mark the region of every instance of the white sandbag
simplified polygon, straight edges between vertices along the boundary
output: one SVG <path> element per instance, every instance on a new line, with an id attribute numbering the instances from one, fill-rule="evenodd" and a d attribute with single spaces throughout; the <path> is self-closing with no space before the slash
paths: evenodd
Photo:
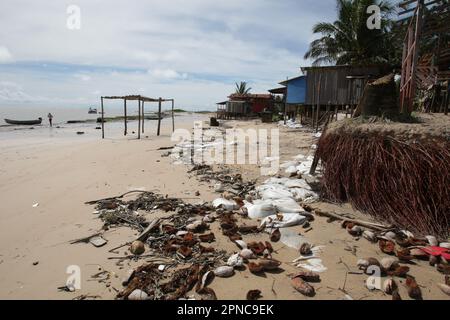
<path id="1" fill-rule="evenodd" d="M 264 185 L 277 185 L 275 184 L 283 185 L 291 179 L 287 178 L 277 178 L 273 177 L 268 179 L 264 182 Z"/>
<path id="2" fill-rule="evenodd" d="M 261 219 L 275 214 L 276 213 L 276 209 L 272 204 L 270 201 L 254 201 L 254 204 L 246 204 L 245 206 L 247 209 L 248 213 L 248 217 L 252 219 Z"/>
<path id="3" fill-rule="evenodd" d="M 283 213 L 285 214 L 274 215 L 267 217 L 262 221 L 261 225 L 264 225 L 268 228 L 283 228 L 290 227 L 303 224 L 306 220 L 307 219 L 303 216 L 299 214 L 291 213 Z"/>
<path id="4" fill-rule="evenodd" d="M 280 165 L 280 168 L 284 169 L 288 169 L 286 168 L 293 166 L 297 166 L 299 164 L 298 161 L 287 161 L 289 162 L 285 162 Z"/>
<path id="5" fill-rule="evenodd" d="M 313 272 L 321 273 L 327 271 L 327 269 L 323 264 L 322 260 L 321 259 L 313 258 L 314 259 L 310 259 L 305 262 L 300 263 L 296 266 Z"/>
<path id="6" fill-rule="evenodd" d="M 297 172 L 298 171 L 296 166 L 292 166 L 288 167 L 285 171 L 286 174 L 296 174 Z"/>
<path id="7" fill-rule="evenodd" d="M 235 201 L 232 201 L 221 198 L 219 198 L 213 201 L 213 205 L 216 209 L 217 208 L 221 207 L 227 210 L 237 210 L 239 207 Z"/>
<path id="8" fill-rule="evenodd" d="M 277 212 L 290 213 L 300 213 L 306 211 L 292 198 L 283 198 L 279 199 L 273 199 L 272 202 L 273 206 L 279 211 Z"/>
<path id="9" fill-rule="evenodd" d="M 283 183 L 285 187 L 290 188 L 300 188 L 304 189 L 311 190 L 311 188 L 307 182 L 303 179 L 286 179 L 288 180 Z"/>
<path id="10" fill-rule="evenodd" d="M 295 200 L 298 201 L 302 201 L 308 198 L 313 198 L 317 199 L 318 197 L 317 193 L 313 192 L 315 191 L 308 190 L 301 188 L 292 188 L 290 190 L 293 195 Z"/>
<path id="11" fill-rule="evenodd" d="M 296 168 L 298 174 L 308 174 L 310 171 L 312 165 L 312 161 L 304 161 L 298 166 Z"/>
<path id="12" fill-rule="evenodd" d="M 257 188 L 256 189 L 257 193 L 258 192 L 262 199 L 267 200 L 277 199 L 284 198 L 289 198 L 293 197 L 293 194 L 285 187 L 281 185 L 264 185 Z"/>

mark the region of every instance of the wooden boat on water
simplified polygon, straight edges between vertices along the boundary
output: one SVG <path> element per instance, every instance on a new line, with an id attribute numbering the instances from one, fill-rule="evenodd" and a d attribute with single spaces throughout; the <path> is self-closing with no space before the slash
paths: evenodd
<path id="1" fill-rule="evenodd" d="M 4 119 L 5 122 L 12 125 L 37 125 L 42 123 L 42 118 L 38 118 L 37 120 L 18 120 Z"/>

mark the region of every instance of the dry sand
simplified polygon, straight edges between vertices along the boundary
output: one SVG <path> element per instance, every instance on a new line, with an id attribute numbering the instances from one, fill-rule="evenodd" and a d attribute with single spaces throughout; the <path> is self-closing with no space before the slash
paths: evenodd
<path id="1" fill-rule="evenodd" d="M 103 299 L 114 299 L 117 290 L 122 290 L 121 279 L 128 269 L 143 263 L 130 262 L 121 267 L 107 257 L 115 256 L 109 250 L 132 239 L 136 233 L 126 228 L 111 229 L 104 234 L 109 243 L 100 249 L 88 244 L 68 244 L 72 240 L 91 235 L 101 228 L 102 224 L 93 213 L 94 207 L 83 204 L 87 201 L 121 194 L 130 190 L 139 188 L 181 198 L 195 198 L 195 192 L 199 190 L 201 199 L 191 199 L 186 201 L 196 202 L 200 200 L 211 201 L 219 196 L 212 191 L 212 186 L 200 182 L 188 175 L 186 166 L 172 164 L 169 158 L 161 156 L 162 152 L 155 149 L 173 145 L 170 139 L 170 131 L 164 127 L 162 137 L 156 137 L 153 132 L 141 141 L 125 138 L 101 140 L 98 133 L 92 130 L 79 139 L 42 139 L 33 143 L 26 142 L 27 137 L 20 141 L 2 141 L 0 163 L 0 299 L 71 299 L 82 294 L 96 295 Z M 322 282 L 314 285 L 318 294 L 313 299 L 344 299 L 346 294 L 354 299 L 391 299 L 380 291 L 370 292 L 365 287 L 366 275 L 347 275 L 347 271 L 357 271 L 356 263 L 359 258 L 384 256 L 377 247 L 363 239 L 357 241 L 342 229 L 338 222 L 327 223 L 325 218 L 319 218 L 312 224 L 313 230 L 303 235 L 312 244 L 325 246 L 321 257 L 328 270 L 321 274 Z M 284 272 L 267 273 L 265 277 L 258 277 L 245 270 L 228 279 L 215 279 L 211 286 L 215 291 L 219 299 L 244 299 L 248 290 L 260 289 L 264 299 L 308 299 L 292 289 L 287 274 L 299 271 L 289 263 L 298 256 L 296 250 L 288 248 L 281 243 L 273 245 L 276 251 L 275 258 L 283 262 Z M 308 131 L 281 129 L 281 160 L 287 160 L 300 153 L 312 153 L 310 146 L 316 141 Z M 445 278 L 424 261 L 411 266 L 411 273 L 422 287 L 424 299 L 448 299 L 435 285 Z M 66 267 L 77 264 L 81 269 L 81 290 L 73 293 L 59 292 L 56 287 L 64 286 L 67 278 Z M 218 240 L 212 246 L 227 250 L 230 254 L 237 250 L 237 246 L 221 235 L 216 222 L 211 228 Z M 258 166 L 231 166 L 234 170 L 242 172 L 245 179 L 256 178 L 262 182 Z M 244 128 L 253 127 L 269 128 L 277 126 L 254 122 L 229 121 L 228 126 Z M 317 207 L 335 212 L 358 214 L 349 207 L 318 203 Z M 112 276 L 107 285 L 90 278 L 101 270 L 110 271 Z M 267 233 L 254 236 L 244 236 L 244 240 L 268 240 Z M 402 298 L 407 299 L 405 284 L 399 284 Z M 178 123 L 178 127 L 192 128 L 192 121 Z M 124 255 L 128 254 L 125 247 L 118 251 Z M 303 233 L 302 227 L 296 227 L 293 231 Z M 346 250 L 356 248 L 356 254 Z M 244 221 L 250 225 L 258 222 Z"/>

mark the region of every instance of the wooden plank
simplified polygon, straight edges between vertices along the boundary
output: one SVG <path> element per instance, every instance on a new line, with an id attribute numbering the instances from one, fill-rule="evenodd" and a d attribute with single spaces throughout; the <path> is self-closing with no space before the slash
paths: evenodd
<path id="1" fill-rule="evenodd" d="M 101 99 L 101 116 L 102 124 L 101 122 L 102 132 L 102 139 L 106 138 L 105 137 L 104 130 L 104 101 L 103 103 L 104 98 L 102 96 Z"/>
<path id="2" fill-rule="evenodd" d="M 142 133 L 146 132 L 145 131 L 144 127 L 145 119 L 144 105 L 144 101 L 142 101 Z"/>
<path id="3" fill-rule="evenodd" d="M 140 135 L 141 133 L 141 100 L 138 100 L 138 139 L 142 138 L 141 137 Z"/>
<path id="4" fill-rule="evenodd" d="M 175 130 L 175 126 L 174 115 L 174 101 L 172 98 L 172 132 L 176 131 Z"/>
<path id="5" fill-rule="evenodd" d="M 163 99 L 159 98 L 158 105 L 158 123 L 157 132 L 157 136 L 160 136 L 161 117 L 161 108 L 162 100 Z"/>
<path id="6" fill-rule="evenodd" d="M 124 134 L 126 137 L 127 133 L 127 99 L 124 99 Z"/>

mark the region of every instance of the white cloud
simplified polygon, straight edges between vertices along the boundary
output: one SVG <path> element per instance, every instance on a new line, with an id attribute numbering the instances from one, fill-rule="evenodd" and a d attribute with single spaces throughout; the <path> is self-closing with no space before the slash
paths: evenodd
<path id="1" fill-rule="evenodd" d="M 150 97 L 155 95 L 173 97 L 185 106 L 214 106 L 215 102 L 222 100 L 233 90 L 233 81 L 248 80 L 254 90 L 264 91 L 288 76 L 297 75 L 300 66 L 309 64 L 302 57 L 311 38 L 311 29 L 314 22 L 334 20 L 336 0 L 286 0 L 280 1 L 258 0 L 231 0 L 224 2 L 205 0 L 155 0 L 149 1 L 131 0 L 127 1 L 111 0 L 106 4 L 100 1 L 76 0 L 81 10 L 81 30 L 70 30 L 66 29 L 67 7 L 71 1 L 2 0 L 0 13 L 0 38 L 4 47 L 0 47 L 0 62 L 24 62 L 25 66 L 18 70 L 7 69 L 0 64 L 0 78 L 22 84 L 32 96 L 43 95 L 57 101 L 77 101 L 78 97 L 92 98 L 93 86 L 104 94 L 130 94 L 144 90 Z M 29 62 L 48 64 L 45 70 L 26 67 Z M 60 70 L 67 66 L 66 74 Z"/>
<path id="2" fill-rule="evenodd" d="M 5 63 L 12 62 L 13 60 L 13 58 L 10 52 L 7 47 L 1 46 L 0 47 L 0 63 Z"/>
<path id="3" fill-rule="evenodd" d="M 172 79 L 187 79 L 188 76 L 187 73 L 181 73 L 181 74 L 174 70 L 170 69 L 157 69 L 153 70 L 149 70 L 149 74 L 156 78 L 165 79 L 169 80 Z"/>
<path id="4" fill-rule="evenodd" d="M 90 81 L 92 79 L 91 76 L 90 76 L 86 74 L 75 74 L 74 77 L 83 81 Z"/>

